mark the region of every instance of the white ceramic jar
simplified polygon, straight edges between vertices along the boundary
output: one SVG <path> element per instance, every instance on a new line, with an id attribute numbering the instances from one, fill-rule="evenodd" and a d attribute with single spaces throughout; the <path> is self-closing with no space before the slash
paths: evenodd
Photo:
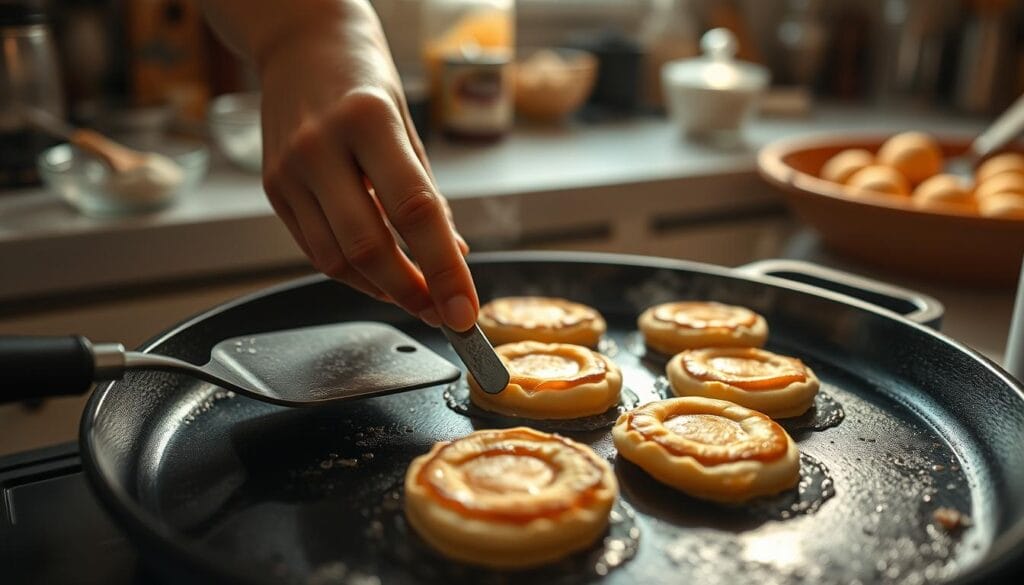
<path id="1" fill-rule="evenodd" d="M 699 139 L 708 139 L 714 142 L 733 142 L 741 140 L 742 125 L 752 111 L 757 98 L 769 83 L 769 73 L 765 67 L 735 59 L 737 48 L 736 38 L 728 29 L 718 28 L 707 31 L 701 40 L 702 57 L 677 60 L 665 64 L 662 69 L 662 79 L 667 109 L 672 120 L 689 136 Z"/>

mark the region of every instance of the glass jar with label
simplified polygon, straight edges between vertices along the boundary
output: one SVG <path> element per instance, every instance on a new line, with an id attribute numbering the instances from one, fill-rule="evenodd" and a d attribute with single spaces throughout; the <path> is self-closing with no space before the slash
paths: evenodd
<path id="1" fill-rule="evenodd" d="M 461 138 L 497 139 L 508 131 L 513 121 L 512 86 L 509 70 L 514 54 L 514 0 L 424 0 L 422 16 L 424 64 L 428 80 L 433 120 L 449 135 Z"/>

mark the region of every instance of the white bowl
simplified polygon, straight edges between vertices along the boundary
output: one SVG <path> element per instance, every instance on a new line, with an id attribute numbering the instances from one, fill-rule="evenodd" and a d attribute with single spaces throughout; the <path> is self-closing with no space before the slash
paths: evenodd
<path id="1" fill-rule="evenodd" d="M 221 95 L 212 101 L 208 114 L 208 124 L 212 138 L 220 151 L 233 163 L 245 170 L 252 172 L 260 172 L 262 162 L 262 141 L 260 117 L 260 94 L 253 92 Z"/>

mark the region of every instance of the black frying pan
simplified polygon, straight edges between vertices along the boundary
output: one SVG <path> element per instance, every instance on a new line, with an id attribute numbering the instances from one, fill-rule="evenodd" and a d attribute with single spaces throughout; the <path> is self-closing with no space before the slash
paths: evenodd
<path id="1" fill-rule="evenodd" d="M 309 583 L 357 583 L 362 576 L 380 577 L 383 582 L 589 582 L 637 583 L 714 582 L 946 582 L 960 575 L 964 581 L 985 582 L 994 572 L 1012 570 L 1024 551 L 1024 396 L 1018 383 L 978 354 L 918 324 L 863 301 L 776 278 L 677 261 L 584 254 L 509 253 L 474 257 L 472 266 L 481 297 L 539 293 L 568 297 L 597 307 L 607 318 L 626 386 L 640 395 L 657 390 L 661 364 L 638 349 L 634 318 L 647 305 L 669 299 L 712 299 L 750 307 L 766 316 L 771 328 L 769 348 L 803 358 L 824 381 L 824 393 L 842 404 L 846 420 L 824 431 L 790 428 L 802 451 L 826 467 L 836 494 L 810 513 L 779 514 L 797 495 L 736 508 L 703 503 L 664 488 L 615 454 L 607 431 L 565 432 L 613 460 L 622 489 L 626 524 L 640 532 L 636 557 L 618 567 L 594 564 L 602 546 L 559 565 L 510 577 L 461 567 L 435 556 L 403 525 L 399 486 L 408 462 L 436 442 L 505 422 L 469 418 L 446 407 L 441 387 L 312 409 L 290 409 L 226 395 L 210 385 L 171 374 L 140 372 L 100 387 L 89 401 L 81 427 L 83 466 L 100 500 L 136 541 L 145 557 L 171 580 Z M 211 310 L 156 337 L 143 348 L 203 364 L 217 341 L 234 336 L 352 319 L 386 321 L 454 360 L 440 333 L 328 280 L 312 278 L 275 288 Z M 969 513 L 974 525 L 951 535 L 935 528 L 931 514 L 941 505 Z M 925 321 L 938 317 L 925 306 L 881 290 L 866 296 Z M 812 282 L 820 276 L 787 275 Z"/>

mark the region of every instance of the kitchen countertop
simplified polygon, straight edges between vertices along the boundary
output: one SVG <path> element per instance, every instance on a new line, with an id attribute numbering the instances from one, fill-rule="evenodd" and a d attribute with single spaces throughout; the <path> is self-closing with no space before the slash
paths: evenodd
<path id="1" fill-rule="evenodd" d="M 583 202 L 599 191 L 606 197 L 662 197 L 662 205 L 697 210 L 711 205 L 718 213 L 760 206 L 777 196 L 760 186 L 755 171 L 756 148 L 780 137 L 812 131 L 893 131 L 912 127 L 957 134 L 976 132 L 979 122 L 924 113 L 881 113 L 867 109 L 821 108 L 804 118 L 754 120 L 747 132 L 748 147 L 726 152 L 684 141 L 666 120 L 651 117 L 590 125 L 576 124 L 559 129 L 520 128 L 498 145 L 483 147 L 434 142 L 428 148 L 440 188 L 451 201 L 457 219 L 472 218 L 459 223 L 468 239 L 502 230 L 501 221 L 511 221 L 513 235 L 521 235 L 522 225 L 532 225 L 530 217 L 521 217 L 514 208 L 500 207 L 485 221 L 479 221 L 479 212 L 492 204 L 533 196 L 538 217 L 534 223 L 552 220 L 544 211 L 551 193 L 572 193 Z M 301 264 L 304 260 L 264 198 L 258 176 L 244 173 L 219 163 L 196 192 L 185 195 L 170 209 L 144 216 L 98 219 L 81 216 L 41 188 L 0 194 L 0 264 L 5 274 L 19 277 L 0 279 L 0 301 L 33 298 L 75 291 L 269 269 Z"/>

